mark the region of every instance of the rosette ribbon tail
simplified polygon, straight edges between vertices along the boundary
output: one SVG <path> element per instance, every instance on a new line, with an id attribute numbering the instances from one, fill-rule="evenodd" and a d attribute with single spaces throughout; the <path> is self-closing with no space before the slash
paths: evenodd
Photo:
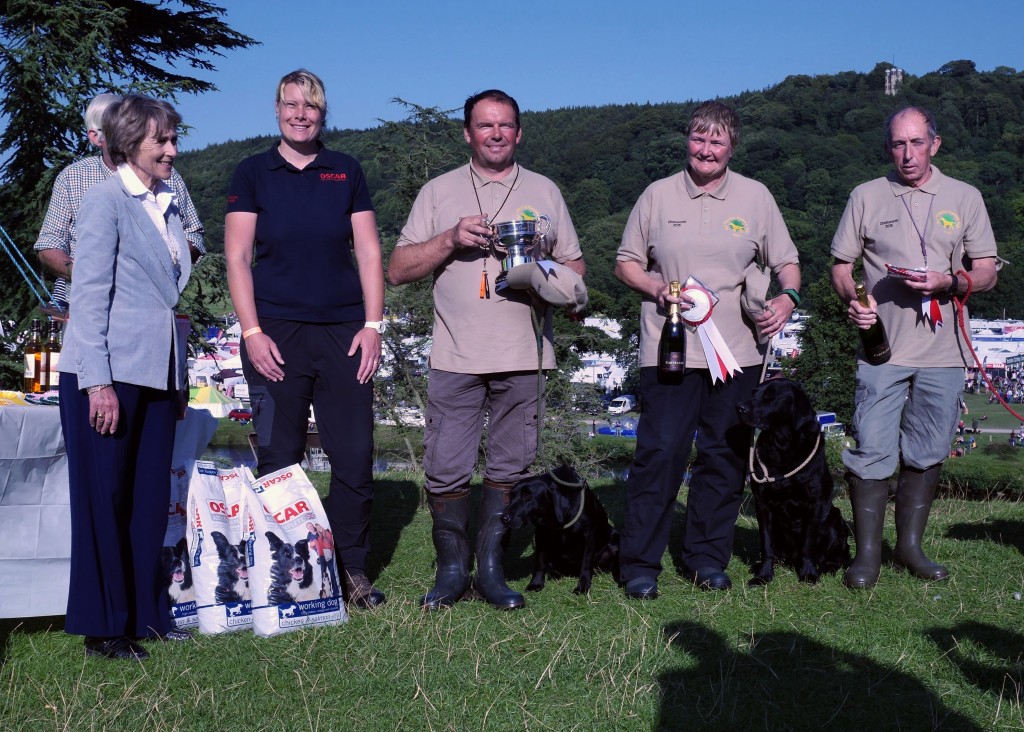
<path id="1" fill-rule="evenodd" d="M 921 312 L 924 318 L 932 323 L 933 330 L 943 326 L 943 319 L 940 304 L 936 298 L 929 296 L 922 296 Z"/>
<path id="2" fill-rule="evenodd" d="M 709 319 L 696 328 L 714 384 L 721 380 L 724 384 L 726 379 L 742 371 L 713 320 Z"/>

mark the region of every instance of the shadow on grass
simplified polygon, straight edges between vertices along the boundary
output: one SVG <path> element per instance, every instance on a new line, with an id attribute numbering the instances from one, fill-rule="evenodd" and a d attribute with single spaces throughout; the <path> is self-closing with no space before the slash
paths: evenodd
<path id="1" fill-rule="evenodd" d="M 1024 521 L 1008 520 L 991 520 L 984 523 L 961 523 L 950 526 L 946 533 L 948 538 L 960 540 L 981 541 L 988 541 L 1016 548 L 1020 553 L 1024 555 Z"/>
<path id="2" fill-rule="evenodd" d="M 0 619 L 0 670 L 7 665 L 11 635 L 16 631 L 23 634 L 45 633 L 64 630 L 64 615 L 58 616 L 44 616 L 28 618 L 8 618 Z"/>
<path id="3" fill-rule="evenodd" d="M 969 719 L 951 709 L 918 680 L 898 670 L 882 665 L 867 657 L 832 648 L 797 633 L 777 632 L 743 639 L 739 649 L 715 630 L 692 621 L 682 621 L 664 626 L 665 641 L 683 657 L 658 677 L 661 693 L 660 730 L 749 729 L 933 729 L 981 730 Z"/>
<path id="4" fill-rule="evenodd" d="M 408 524 L 412 521 L 420 502 L 421 485 L 413 480 L 384 480 L 375 480 L 374 499 L 370 520 L 370 531 L 371 547 L 367 562 L 367 575 L 373 581 L 392 561 L 403 531 Z"/>
<path id="5" fill-rule="evenodd" d="M 983 692 L 993 694 L 1007 701 L 1019 710 L 1024 699 L 1024 635 L 1007 629 L 976 622 L 964 622 L 950 628 L 934 628 L 924 632 L 943 653 L 942 658 L 955 666 L 965 678 Z"/>

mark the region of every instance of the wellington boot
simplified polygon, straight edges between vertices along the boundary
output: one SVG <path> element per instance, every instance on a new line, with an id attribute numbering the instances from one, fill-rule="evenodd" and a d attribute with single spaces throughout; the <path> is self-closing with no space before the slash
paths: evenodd
<path id="1" fill-rule="evenodd" d="M 438 495 L 428 494 L 427 499 L 433 520 L 432 539 L 437 554 L 435 586 L 420 600 L 421 607 L 430 611 L 454 605 L 468 590 L 470 583 L 470 565 L 471 555 L 468 535 L 469 489 L 464 487 L 460 492 Z"/>
<path id="2" fill-rule="evenodd" d="M 512 484 L 502 484 L 485 480 L 482 490 L 479 514 L 479 524 L 476 541 L 476 558 L 477 566 L 474 584 L 475 589 L 489 604 L 498 609 L 516 609 L 524 607 L 525 602 L 523 595 L 509 588 L 504 581 L 503 558 L 507 528 L 501 520 L 501 515 L 508 505 Z"/>
<path id="3" fill-rule="evenodd" d="M 895 561 L 920 579 L 928 581 L 938 581 L 947 579 L 949 574 L 946 567 L 931 561 L 924 555 L 921 544 L 939 479 L 941 468 L 941 463 L 922 471 L 905 467 L 901 469 L 895 502 L 895 515 L 897 538 L 895 553 Z"/>
<path id="4" fill-rule="evenodd" d="M 882 538 L 889 480 L 865 480 L 848 473 L 847 478 L 853 511 L 856 552 L 855 558 L 844 574 L 844 582 L 846 586 L 855 589 L 869 588 L 876 584 L 880 574 Z"/>

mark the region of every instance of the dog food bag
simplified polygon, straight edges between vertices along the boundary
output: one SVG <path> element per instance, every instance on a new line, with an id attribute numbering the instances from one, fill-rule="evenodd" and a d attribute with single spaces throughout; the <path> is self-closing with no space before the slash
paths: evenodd
<path id="1" fill-rule="evenodd" d="M 337 572 L 333 556 L 327 555 L 325 537 L 330 528 L 324 509 L 315 488 L 297 464 L 256 479 L 251 479 L 251 491 L 248 496 L 249 510 L 255 526 L 255 544 L 250 575 L 254 630 L 257 635 L 270 636 L 308 626 L 344 623 L 348 618 L 336 580 Z"/>
<path id="2" fill-rule="evenodd" d="M 186 538 L 187 520 L 187 505 L 189 490 L 189 471 L 185 464 L 174 464 L 170 472 L 170 492 L 167 527 L 161 552 L 161 569 L 168 599 L 171 626 L 179 629 L 193 628 L 198 624 L 191 569 L 188 559 L 188 550 Z"/>
<path id="3" fill-rule="evenodd" d="M 179 420 L 176 426 L 170 475 L 170 492 L 168 512 L 168 523 L 161 552 L 162 575 L 166 590 L 172 627 L 183 629 L 195 627 L 198 623 L 186 538 L 187 522 L 187 505 L 190 479 L 195 464 L 217 428 L 217 420 L 207 412 L 188 409 L 183 420 Z"/>
<path id="4" fill-rule="evenodd" d="M 245 476 L 238 469 L 218 470 L 214 464 L 201 461 L 196 464 L 190 484 L 188 508 L 189 528 L 189 555 L 194 585 L 199 630 L 206 634 L 218 634 L 251 628 L 252 622 L 250 593 L 248 581 L 249 559 L 252 550 L 250 522 L 244 497 L 249 491 Z"/>

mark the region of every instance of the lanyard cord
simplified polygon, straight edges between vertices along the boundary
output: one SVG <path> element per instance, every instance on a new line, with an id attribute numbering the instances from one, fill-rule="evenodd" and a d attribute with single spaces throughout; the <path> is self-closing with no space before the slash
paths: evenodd
<path id="1" fill-rule="evenodd" d="M 488 219 L 488 222 L 496 220 L 501 211 L 508 200 L 517 182 L 521 167 L 516 164 L 516 172 L 512 183 L 503 201 L 493 216 Z M 471 183 L 478 206 L 479 215 L 484 216 L 484 213 L 475 182 L 474 172 L 471 165 L 469 171 L 471 179 Z M 491 183 L 496 181 L 487 181 Z"/>
<path id="2" fill-rule="evenodd" d="M 919 240 L 925 268 L 927 269 L 928 265 L 928 260 L 926 242 L 926 236 L 931 219 L 931 212 L 935 197 L 934 195 L 929 195 L 929 204 L 923 232 L 918 227 L 911 212 L 910 208 L 905 196 L 899 196 L 906 209 Z"/>

